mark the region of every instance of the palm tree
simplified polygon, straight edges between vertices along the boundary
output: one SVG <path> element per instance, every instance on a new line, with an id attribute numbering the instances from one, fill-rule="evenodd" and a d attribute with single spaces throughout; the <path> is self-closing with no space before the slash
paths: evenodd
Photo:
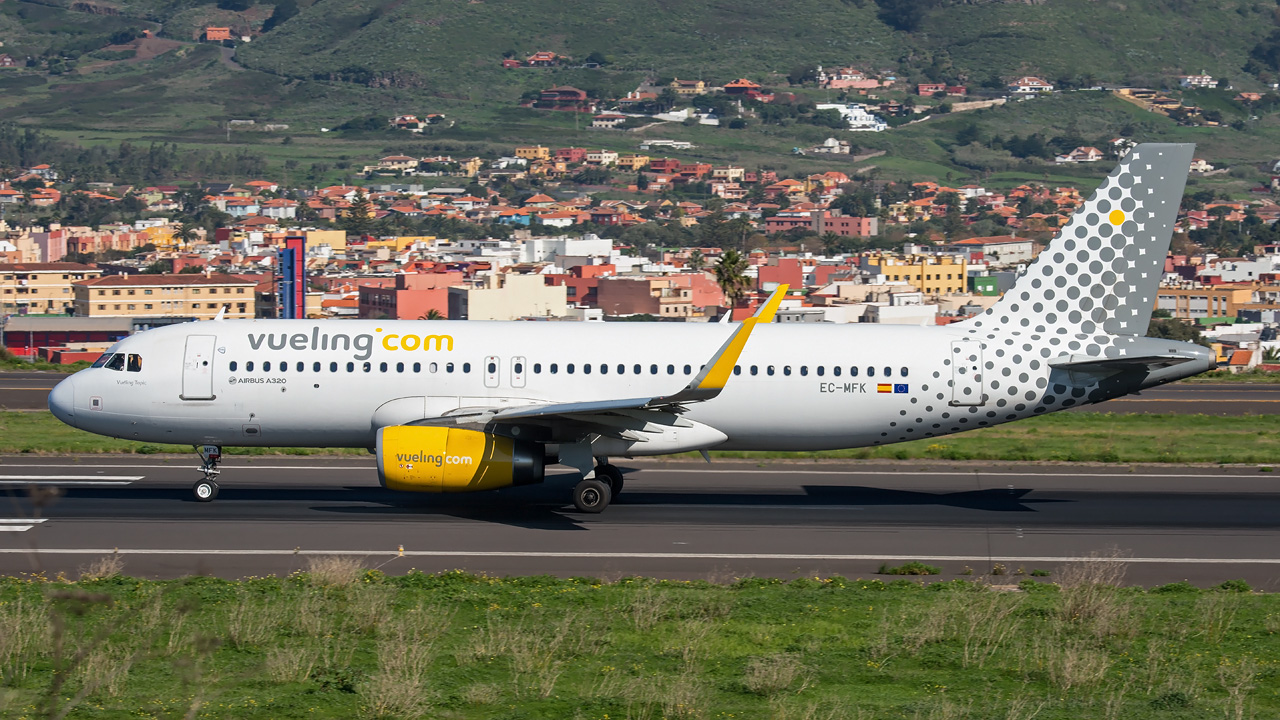
<path id="1" fill-rule="evenodd" d="M 182 246 L 187 246 L 197 238 L 196 227 L 192 224 L 184 222 L 179 224 L 173 235 L 174 238 L 179 241 Z"/>
<path id="2" fill-rule="evenodd" d="M 443 320 L 447 318 L 436 309 L 432 308 L 427 311 L 424 315 L 419 316 L 418 320 Z"/>
<path id="3" fill-rule="evenodd" d="M 750 281 L 745 272 L 748 266 L 748 260 L 734 249 L 724 251 L 714 269 L 716 281 L 722 290 L 731 308 L 736 306 L 747 291 Z"/>

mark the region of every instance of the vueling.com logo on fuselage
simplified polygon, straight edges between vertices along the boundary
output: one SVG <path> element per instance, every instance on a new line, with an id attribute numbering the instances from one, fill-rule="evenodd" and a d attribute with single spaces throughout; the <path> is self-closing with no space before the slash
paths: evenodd
<path id="1" fill-rule="evenodd" d="M 354 336 L 342 333 L 321 333 L 318 327 L 313 327 L 311 333 L 260 333 L 247 335 L 248 341 L 253 350 L 263 349 L 264 343 L 270 350 L 311 350 L 316 351 L 341 350 L 354 351 L 354 360 L 366 360 L 371 357 L 376 339 L 374 335 L 363 333 Z M 419 335 L 408 334 L 386 334 L 379 339 L 383 348 L 390 351 L 404 350 L 409 351 L 453 351 L 454 341 L 452 335 Z M 376 328 L 374 332 L 383 333 L 382 328 Z"/>
<path id="2" fill-rule="evenodd" d="M 438 467 L 445 465 L 473 465 L 474 459 L 469 456 L 454 456 L 438 454 L 420 453 L 396 453 L 396 459 L 398 463 L 425 463 L 434 465 Z"/>

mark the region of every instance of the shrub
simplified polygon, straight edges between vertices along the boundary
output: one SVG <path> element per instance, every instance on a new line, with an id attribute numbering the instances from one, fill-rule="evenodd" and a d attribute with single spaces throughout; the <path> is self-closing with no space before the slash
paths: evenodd
<path id="1" fill-rule="evenodd" d="M 942 573 L 941 568 L 934 566 L 928 565 L 918 561 L 912 561 L 900 566 L 894 567 L 890 566 L 886 563 L 882 564 L 877 572 L 878 574 L 887 575 L 937 575 Z"/>

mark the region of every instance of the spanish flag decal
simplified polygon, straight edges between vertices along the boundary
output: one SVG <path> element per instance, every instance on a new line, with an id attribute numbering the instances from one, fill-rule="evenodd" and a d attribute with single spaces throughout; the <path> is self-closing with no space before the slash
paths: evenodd
<path id="1" fill-rule="evenodd" d="M 877 384 L 877 393 L 893 393 L 893 386 L 890 384 Z"/>
<path id="2" fill-rule="evenodd" d="M 889 393 L 904 394 L 909 392 L 908 384 L 892 384 L 885 383 L 881 384 L 877 384 L 877 393 Z"/>

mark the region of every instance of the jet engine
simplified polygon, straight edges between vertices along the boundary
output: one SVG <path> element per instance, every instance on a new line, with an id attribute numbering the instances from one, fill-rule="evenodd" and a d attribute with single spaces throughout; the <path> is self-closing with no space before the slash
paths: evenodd
<path id="1" fill-rule="evenodd" d="M 394 490 L 425 492 L 467 492 L 489 490 L 511 486 L 541 483 L 544 477 L 544 457 L 541 445 L 479 431 L 450 427 L 424 426 L 388 426 L 378 430 L 376 449 L 379 477 L 383 487 Z"/>

